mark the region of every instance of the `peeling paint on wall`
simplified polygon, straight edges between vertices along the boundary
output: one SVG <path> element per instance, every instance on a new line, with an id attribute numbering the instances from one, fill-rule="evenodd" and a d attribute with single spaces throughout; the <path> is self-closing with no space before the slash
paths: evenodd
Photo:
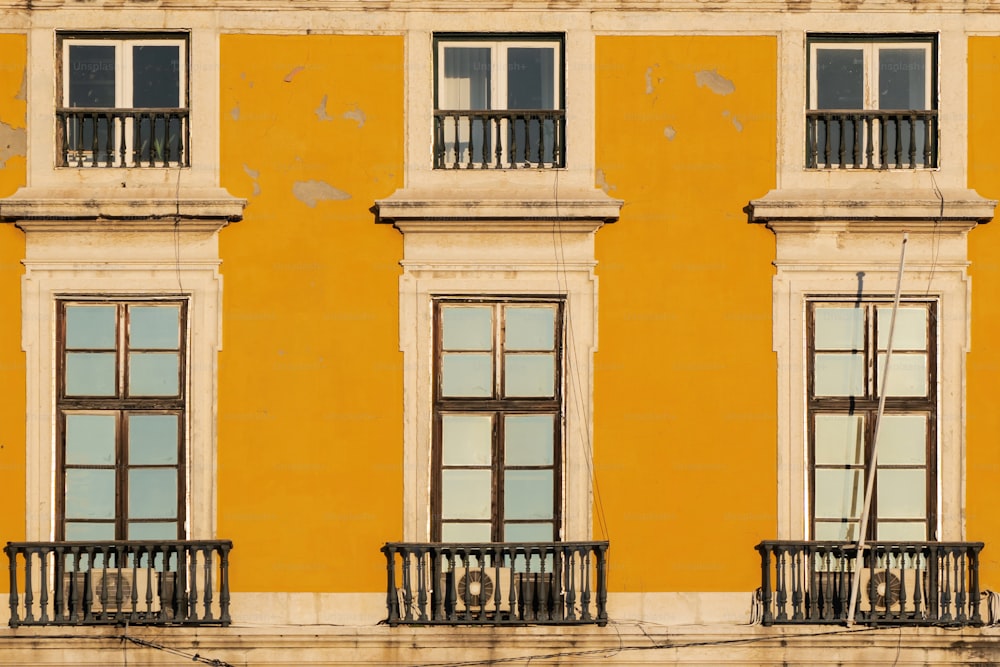
<path id="1" fill-rule="evenodd" d="M 595 174 L 595 181 L 598 188 L 599 188 L 607 194 L 610 194 L 613 190 L 617 189 L 616 186 L 609 184 L 606 180 L 605 172 L 602 169 L 598 168 Z"/>
<path id="2" fill-rule="evenodd" d="M 675 138 L 676 134 L 676 130 L 671 126 L 664 127 L 663 133 L 666 138 L 671 141 Z"/>
<path id="3" fill-rule="evenodd" d="M 722 112 L 722 116 L 728 118 L 731 116 L 731 122 L 738 132 L 742 132 L 743 128 L 742 122 L 734 115 L 731 115 L 729 110 L 725 110 Z"/>
<path id="4" fill-rule="evenodd" d="M 284 82 L 288 83 L 292 82 L 293 78 L 299 73 L 305 69 L 304 66 L 297 66 L 290 71 L 284 78 Z"/>
<path id="5" fill-rule="evenodd" d="M 27 97 L 26 89 L 27 87 L 27 69 L 25 69 L 22 74 L 22 78 L 20 87 L 14 98 L 15 100 L 22 101 L 26 101 Z"/>
<path id="6" fill-rule="evenodd" d="M 355 105 L 354 105 L 352 110 L 342 114 L 343 119 L 354 120 L 359 128 L 364 126 L 367 118 L 364 112 Z"/>
<path id="7" fill-rule="evenodd" d="M 261 189 L 258 182 L 259 176 L 259 171 L 251 168 L 244 162 L 243 167 L 244 172 L 253 180 L 253 196 L 257 196 L 261 194 Z"/>
<path id="8" fill-rule="evenodd" d="M 727 95 L 732 94 L 735 90 L 735 85 L 733 82 L 719 74 L 716 70 L 703 70 L 695 73 L 696 83 L 698 87 L 707 87 L 716 94 L 721 95 Z"/>
<path id="9" fill-rule="evenodd" d="M 328 98 L 328 96 L 324 95 L 321 100 L 320 105 L 316 108 L 314 112 L 320 121 L 329 121 L 333 120 L 333 117 L 329 116 L 326 110 Z"/>
<path id="10" fill-rule="evenodd" d="M 645 93 L 650 96 L 654 91 L 654 84 L 653 73 L 655 69 L 659 67 L 659 63 L 647 68 L 645 72 L 645 80 L 646 84 L 645 89 Z M 662 82 L 662 78 L 657 78 L 656 83 L 658 84 Z"/>
<path id="11" fill-rule="evenodd" d="M 18 129 L 0 121 L 0 168 L 4 167 L 7 159 L 16 156 L 27 156 L 26 129 Z"/>
<path id="12" fill-rule="evenodd" d="M 308 181 L 296 181 L 293 185 L 292 191 L 294 196 L 309 207 L 314 208 L 319 201 L 334 200 L 345 200 L 350 199 L 350 195 L 342 191 L 323 181 L 313 180 Z"/>

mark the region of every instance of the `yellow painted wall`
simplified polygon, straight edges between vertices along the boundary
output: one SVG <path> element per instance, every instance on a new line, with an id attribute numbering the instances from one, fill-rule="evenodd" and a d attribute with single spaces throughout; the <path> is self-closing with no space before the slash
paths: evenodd
<path id="1" fill-rule="evenodd" d="M 997 407 L 1000 384 L 1000 347 L 995 343 L 1000 335 L 1000 223 L 995 221 L 975 228 L 969 235 L 970 274 L 972 278 L 971 349 L 967 357 L 966 406 L 967 463 L 966 526 L 968 539 L 987 543 L 982 555 L 981 580 L 984 586 L 996 589 L 1000 584 L 1000 429 L 1000 411 Z M 972 37 L 969 42 L 969 144 L 969 186 L 985 197 L 1000 200 L 1000 137 L 996 125 L 996 110 L 1000 105 L 1000 37 Z"/>
<path id="2" fill-rule="evenodd" d="M 25 536 L 25 360 L 20 341 L 22 259 L 25 251 L 23 233 L 10 224 L 0 224 L 0 319 L 4 324 L 0 329 L 0 451 L 0 486 L 7 506 L 0 514 L 0 536 L 5 540 L 23 540 Z M 26 80 L 27 40 L 25 34 L 0 34 L 0 197 L 9 196 L 26 183 Z M 0 586 L 0 590 L 7 590 L 6 580 Z"/>
<path id="3" fill-rule="evenodd" d="M 234 540 L 231 574 L 233 591 L 384 591 L 385 563 L 379 547 L 402 536 L 402 359 L 398 349 L 397 283 L 402 242 L 394 228 L 375 224 L 370 206 L 402 185 L 403 137 L 403 39 L 395 36 L 221 36 L 221 185 L 249 201 L 244 220 L 223 230 L 220 249 L 224 279 L 223 349 L 220 355 L 218 461 L 218 536 Z"/>
<path id="4" fill-rule="evenodd" d="M 744 206 L 774 187 L 776 143 L 776 40 L 771 37 L 600 37 L 596 42 L 597 180 L 610 195 L 626 200 L 620 220 L 597 234 L 600 288 L 600 343 L 595 372 L 595 451 L 597 491 L 595 534 L 611 537 L 609 584 L 611 591 L 750 591 L 760 584 L 759 558 L 753 548 L 761 539 L 776 539 L 776 367 L 771 342 L 771 286 L 774 237 L 766 228 L 748 225 Z"/>

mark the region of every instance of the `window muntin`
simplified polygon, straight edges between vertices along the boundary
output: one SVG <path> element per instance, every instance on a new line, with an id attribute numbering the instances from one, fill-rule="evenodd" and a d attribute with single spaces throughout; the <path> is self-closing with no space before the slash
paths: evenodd
<path id="1" fill-rule="evenodd" d="M 433 540 L 453 542 L 528 541 L 546 542 L 560 539 L 562 389 L 561 385 L 562 303 L 558 301 L 527 301 L 441 300 L 435 303 L 436 355 L 433 518 Z"/>
<path id="2" fill-rule="evenodd" d="M 827 302 L 815 301 L 808 304 L 809 406 L 808 425 L 810 447 L 812 531 L 814 539 L 857 541 L 867 476 L 866 471 L 871 456 L 893 304 L 875 301 Z M 936 466 L 935 325 L 935 303 L 912 301 L 901 304 L 897 313 L 880 439 L 868 539 L 921 541 L 935 538 Z"/>
<path id="3" fill-rule="evenodd" d="M 59 320 L 58 367 L 57 539 L 76 540 L 144 539 L 178 539 L 184 537 L 185 441 L 186 301 L 97 301 L 63 300 L 57 303 Z"/>
<path id="4" fill-rule="evenodd" d="M 561 167 L 564 161 L 564 127 L 562 70 L 563 41 L 560 35 L 438 35 L 435 40 L 435 168 L 472 168 Z"/>
<path id="5" fill-rule="evenodd" d="M 79 36 L 63 35 L 60 40 L 62 61 L 60 120 L 61 166 L 170 166 L 188 164 L 187 41 L 175 35 L 139 35 L 128 37 L 119 35 Z"/>
<path id="6" fill-rule="evenodd" d="M 809 39 L 809 87 L 807 121 L 807 167 L 867 168 L 924 168 L 937 166 L 937 113 L 934 36 L 814 36 Z"/>

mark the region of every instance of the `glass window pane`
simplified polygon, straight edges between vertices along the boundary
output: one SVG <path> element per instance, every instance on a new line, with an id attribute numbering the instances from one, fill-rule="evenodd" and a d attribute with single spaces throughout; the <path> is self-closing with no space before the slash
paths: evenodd
<path id="1" fill-rule="evenodd" d="M 179 355 L 175 353 L 129 353 L 129 396 L 179 396 Z"/>
<path id="2" fill-rule="evenodd" d="M 176 306 L 130 306 L 129 311 L 129 347 L 147 349 L 179 349 L 179 334 L 180 308 Z"/>
<path id="3" fill-rule="evenodd" d="M 897 311 L 893 340 L 893 350 L 927 350 L 927 317 L 928 311 L 924 308 L 900 307 Z M 879 350 L 886 350 L 889 338 L 889 332 L 892 316 L 892 307 L 877 309 L 878 341 Z"/>
<path id="4" fill-rule="evenodd" d="M 441 528 L 442 533 L 441 537 L 443 542 L 474 543 L 487 542 L 491 541 L 491 523 L 453 523 L 443 522 Z"/>
<path id="5" fill-rule="evenodd" d="M 892 356 L 887 385 L 885 391 L 887 396 L 909 396 L 918 397 L 927 395 L 928 385 L 926 354 L 914 354 L 894 353 Z M 885 353 L 880 353 L 878 358 L 879 380 L 880 386 L 885 373 Z"/>
<path id="6" fill-rule="evenodd" d="M 555 83 L 554 79 L 555 49 L 551 47 L 509 47 L 507 51 L 507 109 L 529 109 L 534 110 L 555 108 Z"/>
<path id="7" fill-rule="evenodd" d="M 70 469 L 65 471 L 65 514 L 67 519 L 115 519 L 115 471 L 107 469 Z"/>
<path id="8" fill-rule="evenodd" d="M 114 523 L 109 523 L 75 522 L 67 521 L 65 525 L 65 539 L 68 541 L 94 541 L 115 540 L 115 527 Z M 96 565 L 100 568 L 100 563 Z"/>
<path id="9" fill-rule="evenodd" d="M 926 464 L 927 432 L 927 416 L 920 414 L 915 415 L 883 415 L 879 432 L 878 459 L 881 464 L 908 465 L 922 465 Z"/>
<path id="10" fill-rule="evenodd" d="M 492 417 L 488 415 L 442 415 L 442 464 L 453 466 L 460 465 L 465 466 L 491 466 L 492 452 Z"/>
<path id="11" fill-rule="evenodd" d="M 531 465 L 552 465 L 554 461 L 554 415 L 509 415 L 504 418 L 504 431 L 505 463 L 510 466 Z"/>
<path id="12" fill-rule="evenodd" d="M 509 307 L 505 308 L 505 349 L 509 351 L 521 350 L 549 351 L 554 349 L 555 341 L 554 331 L 555 319 L 555 309 L 551 307 L 542 308 Z"/>
<path id="13" fill-rule="evenodd" d="M 113 108 L 117 106 L 115 89 L 116 75 L 116 63 L 115 46 L 85 45 L 70 45 L 68 74 L 69 80 L 69 94 L 68 107 L 90 107 Z"/>
<path id="14" fill-rule="evenodd" d="M 922 469 L 886 469 L 880 468 L 876 475 L 878 514 L 879 518 L 924 518 L 926 514 L 926 471 Z"/>
<path id="15" fill-rule="evenodd" d="M 180 92 L 180 76 L 181 66 L 179 45 L 136 45 L 132 46 L 133 95 L 132 106 L 138 108 L 177 108 L 181 107 Z"/>
<path id="16" fill-rule="evenodd" d="M 127 539 L 134 540 L 174 540 L 178 539 L 178 526 L 176 522 L 134 522 L 130 521 L 128 524 L 128 534 Z"/>
<path id="17" fill-rule="evenodd" d="M 927 534 L 927 526 L 925 521 L 913 522 L 883 522 L 879 521 L 876 526 L 876 539 L 879 540 L 900 542 L 919 541 L 924 541 L 928 539 Z"/>
<path id="18" fill-rule="evenodd" d="M 115 446 L 116 416 L 112 414 L 105 415 L 85 414 L 71 414 L 66 416 L 65 453 L 65 462 L 69 465 L 88 465 L 115 464 Z"/>
<path id="19" fill-rule="evenodd" d="M 505 363 L 504 390 L 507 397 L 550 397 L 555 395 L 555 359 L 553 354 L 505 354 Z"/>
<path id="20" fill-rule="evenodd" d="M 116 346 L 116 306 L 87 306 L 67 305 L 66 310 L 66 349 L 104 349 L 113 350 Z"/>
<path id="21" fill-rule="evenodd" d="M 553 519 L 554 486 L 552 470 L 506 470 L 504 478 L 504 515 L 507 520 L 530 519 Z"/>
<path id="22" fill-rule="evenodd" d="M 864 346 L 864 310 L 857 307 L 816 307 L 814 311 L 815 330 L 814 335 L 814 345 L 816 350 L 862 350 Z"/>
<path id="23" fill-rule="evenodd" d="M 814 462 L 819 465 L 863 465 L 865 461 L 865 448 L 864 419 L 862 415 L 847 415 L 819 414 L 815 416 L 814 453 Z"/>
<path id="24" fill-rule="evenodd" d="M 67 396 L 116 396 L 115 353 L 85 353 L 69 352 L 66 356 L 66 367 L 65 390 Z"/>
<path id="25" fill-rule="evenodd" d="M 921 110 L 928 109 L 927 90 L 927 49 L 921 48 L 892 47 L 879 49 L 879 108 L 885 110 Z"/>
<path id="26" fill-rule="evenodd" d="M 483 110 L 492 108 L 491 89 L 491 78 L 492 72 L 491 51 L 490 47 L 470 47 L 446 46 L 444 50 L 444 74 L 438 93 L 438 109 Z"/>
<path id="27" fill-rule="evenodd" d="M 488 397 L 493 395 L 493 381 L 492 354 L 449 354 L 445 353 L 442 358 L 442 395 L 447 396 Z"/>
<path id="28" fill-rule="evenodd" d="M 856 541 L 860 524 L 856 521 L 849 522 L 816 522 L 814 526 L 814 534 L 813 539 L 822 541 L 826 540 L 837 541 Z"/>
<path id="29" fill-rule="evenodd" d="M 864 358 L 862 354 L 858 353 L 832 354 L 828 353 L 817 353 L 815 357 L 814 370 L 814 395 L 819 396 L 860 396 L 864 394 Z"/>
<path id="30" fill-rule="evenodd" d="M 554 530 L 554 525 L 550 522 L 543 522 L 541 523 L 506 523 L 504 526 L 504 531 L 503 540 L 509 542 L 550 542 L 555 539 Z M 546 570 L 551 572 L 551 566 Z M 537 567 L 532 569 L 537 571 Z"/>
<path id="31" fill-rule="evenodd" d="M 129 470 L 128 512 L 130 518 L 173 518 L 177 517 L 178 494 L 176 469 L 133 469 Z"/>
<path id="32" fill-rule="evenodd" d="M 816 86 L 816 109 L 864 109 L 864 57 L 863 50 L 854 48 L 831 48 L 824 47 L 815 49 Z"/>
<path id="33" fill-rule="evenodd" d="M 818 518 L 859 518 L 863 507 L 864 485 L 865 481 L 863 473 L 860 469 L 842 470 L 818 469 L 815 473 L 815 505 L 814 516 Z"/>
<path id="34" fill-rule="evenodd" d="M 489 307 L 467 307 L 447 306 L 441 308 L 442 346 L 444 350 L 452 351 L 475 350 L 491 350 L 493 345 L 492 320 L 493 309 Z"/>
<path id="35" fill-rule="evenodd" d="M 128 418 L 129 465 L 177 464 L 178 460 L 179 424 L 179 415 L 165 415 L 131 414 Z"/>
<path id="36" fill-rule="evenodd" d="M 442 470 L 442 519 L 489 519 L 491 515 L 491 503 L 492 491 L 491 484 L 492 474 L 490 470 Z"/>

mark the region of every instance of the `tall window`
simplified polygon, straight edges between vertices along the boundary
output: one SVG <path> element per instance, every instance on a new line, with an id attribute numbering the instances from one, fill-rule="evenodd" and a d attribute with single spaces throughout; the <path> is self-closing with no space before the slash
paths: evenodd
<path id="1" fill-rule="evenodd" d="M 562 166 L 564 125 L 561 72 L 562 36 L 548 35 L 443 35 L 436 38 L 436 112 L 435 119 L 436 167 L 498 168 Z"/>
<path id="2" fill-rule="evenodd" d="M 61 166 L 171 166 L 187 164 L 188 132 L 187 91 L 187 41 L 174 35 L 138 35 L 126 38 L 116 34 L 63 35 L 60 41 L 62 65 L 62 103 L 57 112 L 59 120 Z"/>
<path id="3" fill-rule="evenodd" d="M 809 41 L 810 78 L 809 83 L 809 110 L 807 114 L 807 163 L 809 167 L 866 168 L 924 168 L 937 166 L 937 117 L 935 64 L 935 37 L 926 35 L 908 36 L 839 36 L 812 36 Z"/>
<path id="4" fill-rule="evenodd" d="M 95 301 L 67 300 L 58 302 L 58 468 L 57 539 L 73 540 L 148 539 L 182 539 L 185 513 L 186 303 L 181 301 Z"/>
<path id="5" fill-rule="evenodd" d="M 875 435 L 875 425 L 883 376 L 887 374 L 885 406 L 880 428 L 875 480 L 867 539 L 907 541 L 935 540 L 936 472 L 936 305 L 932 302 L 905 302 L 898 308 L 888 373 L 885 368 L 893 303 L 880 301 L 844 302 L 810 302 L 809 307 L 808 353 L 809 357 L 809 425 L 812 501 L 812 533 L 815 540 L 858 540 L 867 476 Z"/>
<path id="6" fill-rule="evenodd" d="M 433 540 L 449 542 L 547 542 L 560 539 L 562 408 L 562 303 L 557 301 L 519 300 L 439 300 L 435 310 L 436 378 L 434 412 L 435 423 L 433 464 L 435 472 L 432 504 Z"/>

